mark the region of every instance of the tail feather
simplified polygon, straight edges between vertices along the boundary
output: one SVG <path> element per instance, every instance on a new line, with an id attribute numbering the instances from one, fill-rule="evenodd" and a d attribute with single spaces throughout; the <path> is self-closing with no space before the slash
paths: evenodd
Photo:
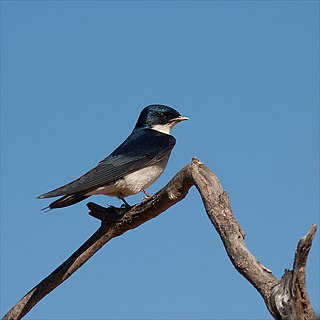
<path id="1" fill-rule="evenodd" d="M 81 201 L 89 197 L 90 196 L 88 196 L 81 194 L 70 194 L 72 195 L 67 195 L 60 198 L 51 203 L 48 207 L 49 209 L 53 209 L 65 207 L 72 205 Z"/>

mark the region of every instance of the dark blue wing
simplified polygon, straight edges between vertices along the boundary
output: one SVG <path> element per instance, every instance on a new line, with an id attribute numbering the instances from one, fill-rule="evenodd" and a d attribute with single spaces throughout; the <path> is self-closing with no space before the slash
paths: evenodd
<path id="1" fill-rule="evenodd" d="M 151 129 L 134 130 L 128 138 L 110 155 L 103 160 L 95 167 L 76 180 L 59 188 L 39 196 L 39 198 L 45 198 L 71 194 L 89 192 L 98 188 L 109 184 L 119 179 L 128 174 L 139 170 L 143 168 L 154 164 L 169 156 L 176 141 L 174 137 Z"/>

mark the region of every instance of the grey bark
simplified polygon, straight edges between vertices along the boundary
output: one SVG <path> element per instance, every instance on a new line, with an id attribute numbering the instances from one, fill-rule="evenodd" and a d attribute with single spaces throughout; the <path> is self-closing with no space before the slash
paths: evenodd
<path id="1" fill-rule="evenodd" d="M 194 158 L 191 163 L 178 172 L 167 185 L 153 196 L 129 209 L 125 208 L 105 208 L 88 202 L 89 214 L 101 221 L 101 225 L 95 233 L 63 263 L 24 296 L 3 318 L 3 320 L 21 319 L 43 298 L 68 278 L 110 240 L 132 229 L 157 216 L 184 198 L 192 186 L 196 187 L 200 194 L 207 214 L 209 218 L 219 235 L 230 259 L 236 270 L 248 280 L 257 290 L 264 299 L 266 306 L 273 317 L 280 320 L 302 320 L 316 319 L 306 289 L 306 265 L 307 259 L 317 227 L 313 224 L 305 237 L 301 239 L 298 245 L 292 270 L 287 270 L 281 279 L 276 279 L 268 268 L 262 265 L 252 254 L 244 243 L 245 234 L 232 213 L 227 193 L 223 189 L 216 175 L 200 161 Z"/>

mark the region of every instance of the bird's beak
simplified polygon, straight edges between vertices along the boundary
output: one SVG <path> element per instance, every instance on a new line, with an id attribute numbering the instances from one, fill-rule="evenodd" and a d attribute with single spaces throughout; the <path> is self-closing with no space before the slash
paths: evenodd
<path id="1" fill-rule="evenodd" d="M 170 121 L 175 122 L 179 122 L 187 120 L 191 120 L 187 117 L 181 116 L 174 118 Z"/>

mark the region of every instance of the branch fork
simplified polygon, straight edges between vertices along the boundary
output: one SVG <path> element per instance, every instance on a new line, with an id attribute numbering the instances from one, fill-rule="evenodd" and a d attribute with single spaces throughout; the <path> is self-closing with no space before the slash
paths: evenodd
<path id="1" fill-rule="evenodd" d="M 139 204 L 129 208 L 102 207 L 92 202 L 88 203 L 89 214 L 101 221 L 101 225 L 95 233 L 63 263 L 24 296 L 3 318 L 3 320 L 21 319 L 44 297 L 67 279 L 111 239 L 139 226 L 149 220 L 154 218 L 184 198 L 191 187 L 195 186 L 200 194 L 207 214 L 214 227 L 219 234 L 230 260 L 238 272 L 248 280 L 257 290 L 263 298 L 270 313 L 275 319 L 286 320 L 302 320 L 316 319 L 306 289 L 306 265 L 307 259 L 317 227 L 313 224 L 305 237 L 300 240 L 296 251 L 293 270 L 287 270 L 280 280 L 275 278 L 270 269 L 266 267 L 254 257 L 244 243 L 245 233 L 235 218 L 232 212 L 228 195 L 223 189 L 216 175 L 198 159 L 193 158 L 191 163 L 186 166 L 171 179 L 168 184 L 154 195 Z"/>

